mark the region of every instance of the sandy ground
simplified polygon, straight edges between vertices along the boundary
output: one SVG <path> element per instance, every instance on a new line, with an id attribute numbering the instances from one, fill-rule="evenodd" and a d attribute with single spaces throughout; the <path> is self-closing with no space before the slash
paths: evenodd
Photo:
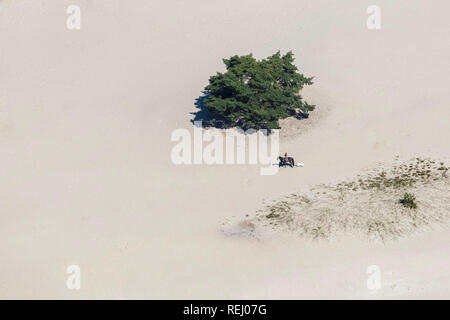
<path id="1" fill-rule="evenodd" d="M 373 31 L 366 29 L 366 8 L 374 1 L 299 1 L 224 1 L 208 0 L 177 1 L 49 0 L 1 0 L 0 11 L 0 298 L 211 298 L 364 298 L 450 298 L 450 232 L 447 228 L 424 232 L 407 239 L 383 244 L 369 242 L 350 236 L 338 240 L 313 242 L 277 233 L 259 240 L 221 233 L 221 223 L 251 214 L 261 207 L 262 202 L 319 183 L 331 183 L 355 174 L 379 161 L 390 161 L 396 156 L 450 158 L 448 139 L 450 135 L 448 13 L 449 1 L 377 0 L 382 10 L 382 30 Z M 293 138 L 281 140 L 281 147 L 306 165 L 294 170 L 285 169 L 273 176 L 259 176 L 259 166 L 176 166 L 170 161 L 171 133 L 176 128 L 192 129 L 190 113 L 209 76 L 223 69 L 221 58 L 252 52 L 258 59 L 279 51 L 293 50 L 297 64 L 306 76 L 315 76 L 315 84 L 304 91 L 307 101 L 328 112 L 306 130 Z M 83 13 L 81 30 L 66 29 L 66 8 L 71 4 L 79 4 Z M 81 290 L 66 289 L 66 267 L 73 264 L 81 266 Z M 366 287 L 368 265 L 380 266 L 383 286 L 377 291 Z"/>

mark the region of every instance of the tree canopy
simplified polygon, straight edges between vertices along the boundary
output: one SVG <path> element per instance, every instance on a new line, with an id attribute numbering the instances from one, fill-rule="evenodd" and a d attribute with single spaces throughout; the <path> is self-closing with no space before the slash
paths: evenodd
<path id="1" fill-rule="evenodd" d="M 209 95 L 203 102 L 205 108 L 209 111 L 216 121 L 221 123 L 223 127 L 240 127 L 244 129 L 252 128 L 257 129 L 279 129 L 279 120 L 290 116 L 307 117 L 309 112 L 314 110 L 314 105 L 310 105 L 303 100 L 299 93 L 304 86 L 313 84 L 312 78 L 306 77 L 298 72 L 298 68 L 293 64 L 294 60 L 293 53 L 289 52 L 283 55 L 278 52 L 267 58 L 258 61 L 251 54 L 242 56 L 233 56 L 228 59 L 223 59 L 227 71 L 210 77 L 209 82 L 205 89 Z"/>

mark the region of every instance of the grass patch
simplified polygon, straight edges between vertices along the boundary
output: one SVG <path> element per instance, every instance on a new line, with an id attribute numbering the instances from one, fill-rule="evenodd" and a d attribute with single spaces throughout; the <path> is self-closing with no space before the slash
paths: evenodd
<path id="1" fill-rule="evenodd" d="M 287 232 L 293 232 L 302 236 L 313 239 L 329 238 L 347 232 L 357 232 L 374 239 L 387 240 L 407 236 L 419 228 L 447 221 L 450 214 L 450 181 L 447 173 L 450 168 L 442 162 L 437 162 L 431 159 L 416 158 L 405 162 L 396 161 L 393 165 L 368 171 L 364 174 L 359 175 L 354 179 L 331 185 L 320 185 L 300 193 L 291 194 L 280 200 L 274 201 L 257 212 L 257 218 L 262 224 Z"/>

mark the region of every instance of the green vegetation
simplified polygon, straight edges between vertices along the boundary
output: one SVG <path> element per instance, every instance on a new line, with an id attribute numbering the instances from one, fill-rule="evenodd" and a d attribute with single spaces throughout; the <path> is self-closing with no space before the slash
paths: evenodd
<path id="1" fill-rule="evenodd" d="M 416 198 L 414 194 L 410 193 L 406 193 L 402 196 L 404 197 L 398 201 L 405 207 L 413 209 L 417 208 L 417 204 L 415 202 Z"/>
<path id="2" fill-rule="evenodd" d="M 312 85 L 312 78 L 308 78 L 298 72 L 297 68 L 293 63 L 294 59 L 292 51 L 282 56 L 279 52 L 265 59 L 258 61 L 251 54 L 243 56 L 234 56 L 228 59 L 223 59 L 226 69 L 226 73 L 219 73 L 209 78 L 209 85 L 204 88 L 209 95 L 203 102 L 205 107 L 222 127 L 240 127 L 244 129 L 252 128 L 257 129 L 275 129 L 280 127 L 278 120 L 292 116 L 299 118 L 308 117 L 308 112 L 314 110 L 314 106 L 303 101 L 299 92 L 305 85 Z"/>
<path id="3" fill-rule="evenodd" d="M 365 190 L 376 189 L 384 190 L 389 189 L 396 189 L 412 187 L 419 183 L 425 183 L 442 179 L 448 177 L 447 172 L 450 168 L 450 167 L 445 167 L 443 162 L 437 164 L 436 161 L 429 159 L 416 158 L 411 161 L 397 165 L 392 166 L 388 171 L 384 170 L 377 171 L 366 174 L 364 177 L 358 176 L 358 181 L 352 181 L 342 182 L 336 185 L 337 190 L 351 189 L 355 191 L 359 189 Z"/>

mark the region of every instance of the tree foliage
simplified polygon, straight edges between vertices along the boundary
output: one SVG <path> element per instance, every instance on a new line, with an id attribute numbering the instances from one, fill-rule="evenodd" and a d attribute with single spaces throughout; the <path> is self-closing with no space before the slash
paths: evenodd
<path id="1" fill-rule="evenodd" d="M 299 93 L 304 86 L 313 84 L 312 79 L 299 73 L 297 67 L 293 64 L 294 60 L 293 53 L 289 52 L 283 55 L 278 52 L 268 58 L 258 61 L 251 54 L 243 56 L 233 56 L 228 59 L 223 59 L 227 71 L 210 77 L 209 84 L 204 89 L 210 94 L 204 101 L 204 106 L 223 127 L 231 127 L 238 126 L 244 129 L 253 128 L 279 129 L 279 120 L 290 116 L 307 117 L 309 112 L 315 108 L 304 101 Z"/>

